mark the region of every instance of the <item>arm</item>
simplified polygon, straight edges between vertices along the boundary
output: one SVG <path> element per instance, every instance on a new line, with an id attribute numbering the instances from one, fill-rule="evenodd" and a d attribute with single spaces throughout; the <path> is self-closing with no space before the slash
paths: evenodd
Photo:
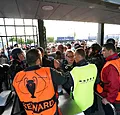
<path id="1" fill-rule="evenodd" d="M 106 70 L 107 76 L 107 80 L 109 84 L 108 84 L 106 88 L 108 89 L 106 90 L 108 90 L 106 99 L 110 102 L 112 103 L 116 100 L 119 90 L 119 86 L 120 88 L 119 83 L 119 74 L 117 70 L 113 65 L 109 65 Z"/>
<path id="2" fill-rule="evenodd" d="M 72 77 L 69 72 L 65 73 L 60 72 L 52 68 L 50 69 L 52 78 L 54 83 L 57 85 L 68 85 L 69 83 L 69 87 L 73 86 L 73 81 Z"/>

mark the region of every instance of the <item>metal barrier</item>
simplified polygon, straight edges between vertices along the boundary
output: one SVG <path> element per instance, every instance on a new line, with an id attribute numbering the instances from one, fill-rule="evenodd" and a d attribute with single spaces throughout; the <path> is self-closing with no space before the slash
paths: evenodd
<path id="1" fill-rule="evenodd" d="M 109 102 L 109 103 L 105 105 L 110 107 L 113 114 L 113 115 L 117 115 L 115 107 Z M 103 97 L 96 92 L 95 93 L 96 95 L 102 99 Z"/>

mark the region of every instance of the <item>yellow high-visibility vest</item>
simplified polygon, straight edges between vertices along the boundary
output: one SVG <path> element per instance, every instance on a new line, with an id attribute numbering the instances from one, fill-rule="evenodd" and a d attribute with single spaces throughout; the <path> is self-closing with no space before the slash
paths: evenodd
<path id="1" fill-rule="evenodd" d="M 84 66 L 78 67 L 78 66 L 73 68 L 71 72 L 70 72 L 73 78 L 74 82 L 74 89 L 73 93 L 74 99 L 76 103 L 79 107 L 81 111 L 85 111 L 87 109 L 91 106 L 92 106 L 94 98 L 94 85 L 97 75 L 97 66 L 96 68 L 95 64 L 89 64 Z"/>

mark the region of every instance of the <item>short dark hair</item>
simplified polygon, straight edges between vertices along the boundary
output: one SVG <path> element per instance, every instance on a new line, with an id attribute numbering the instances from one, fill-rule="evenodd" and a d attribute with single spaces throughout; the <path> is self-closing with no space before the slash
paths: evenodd
<path id="1" fill-rule="evenodd" d="M 37 47 L 37 49 L 41 51 L 42 55 L 44 53 L 44 49 L 41 47 Z"/>
<path id="2" fill-rule="evenodd" d="M 84 49 L 80 48 L 79 48 L 75 50 L 77 51 L 76 52 L 83 57 L 85 57 L 86 54 L 85 53 Z"/>
<path id="3" fill-rule="evenodd" d="M 95 43 L 91 45 L 91 47 L 94 53 L 95 52 L 97 51 L 97 53 L 101 51 L 102 49 L 102 47 L 97 43 Z"/>
<path id="4" fill-rule="evenodd" d="M 69 48 L 67 49 L 71 49 L 71 44 L 67 43 L 69 44 L 67 44 L 65 45 Z"/>
<path id="5" fill-rule="evenodd" d="M 76 49 L 81 48 L 83 47 L 78 43 L 75 43 L 77 44 L 74 44 L 74 48 Z"/>
<path id="6" fill-rule="evenodd" d="M 30 65 L 35 65 L 38 58 L 39 59 L 40 59 L 40 55 L 39 52 L 41 52 L 37 49 L 31 49 L 27 51 L 26 56 L 26 60 L 29 66 Z"/>
<path id="7" fill-rule="evenodd" d="M 106 44 L 109 43 L 111 43 L 115 45 L 115 40 L 113 38 L 109 38 L 106 42 Z"/>
<path id="8" fill-rule="evenodd" d="M 104 47 L 108 50 L 112 50 L 113 52 L 117 52 L 116 51 L 115 47 L 113 43 L 106 43 L 108 44 L 104 44 L 103 47 Z"/>

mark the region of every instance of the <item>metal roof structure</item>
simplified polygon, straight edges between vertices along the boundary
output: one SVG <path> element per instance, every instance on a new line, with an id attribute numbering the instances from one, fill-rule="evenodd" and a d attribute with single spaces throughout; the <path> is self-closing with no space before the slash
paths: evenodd
<path id="1" fill-rule="evenodd" d="M 103 23 L 116 24 L 120 24 L 120 5 L 107 2 L 106 2 L 103 0 L 0 0 L 0 17 L 3 18 L 3 17 L 8 18 L 20 18 L 33 19 L 52 20 L 61 20 L 74 21 L 93 22 Z"/>

